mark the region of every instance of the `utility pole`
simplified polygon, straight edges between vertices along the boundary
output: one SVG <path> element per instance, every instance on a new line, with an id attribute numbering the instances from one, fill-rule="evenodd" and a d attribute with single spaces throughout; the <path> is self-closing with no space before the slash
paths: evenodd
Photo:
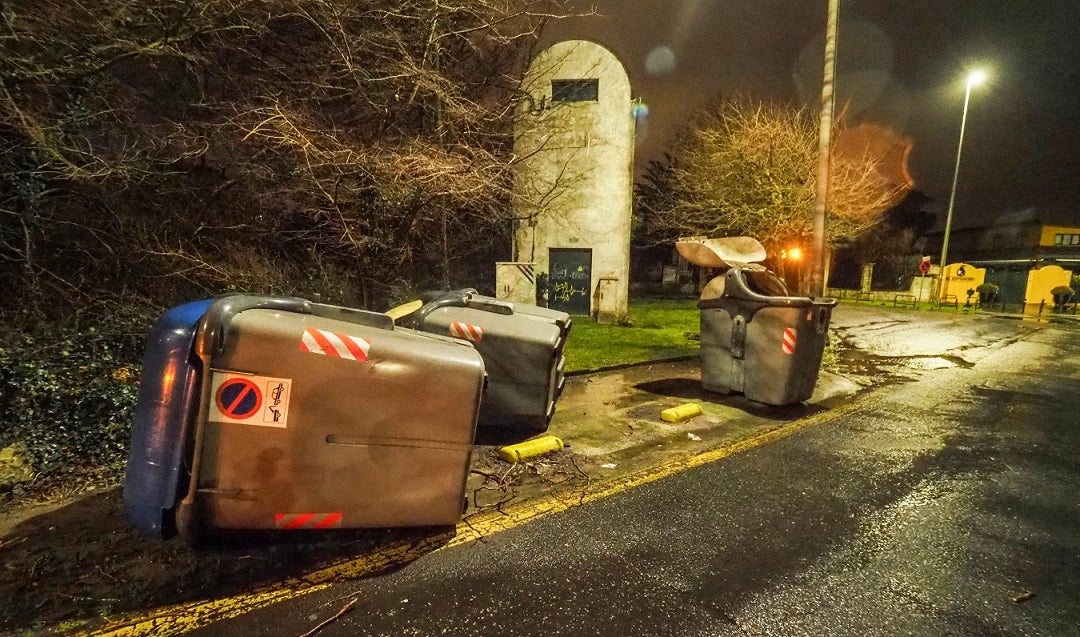
<path id="1" fill-rule="evenodd" d="M 831 143 L 833 121 L 836 47 L 838 28 L 839 0 L 829 0 L 828 11 L 828 23 L 825 41 L 824 72 L 819 130 L 819 149 L 817 179 L 814 209 L 812 259 L 811 268 L 811 296 L 818 297 L 824 296 L 825 285 L 826 239 L 826 212 L 830 175 Z"/>

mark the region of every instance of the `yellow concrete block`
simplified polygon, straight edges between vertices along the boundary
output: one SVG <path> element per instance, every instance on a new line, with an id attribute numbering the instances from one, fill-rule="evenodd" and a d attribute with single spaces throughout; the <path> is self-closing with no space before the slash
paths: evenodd
<path id="1" fill-rule="evenodd" d="M 563 449 L 566 445 L 560 438 L 548 435 L 512 445 L 506 446 L 499 449 L 498 454 L 501 459 L 510 463 L 516 463 L 526 458 L 532 457 Z"/>
<path id="2" fill-rule="evenodd" d="M 661 417 L 663 421 L 674 423 L 681 422 L 702 414 L 702 409 L 698 404 L 691 403 L 668 409 L 661 411 Z"/>

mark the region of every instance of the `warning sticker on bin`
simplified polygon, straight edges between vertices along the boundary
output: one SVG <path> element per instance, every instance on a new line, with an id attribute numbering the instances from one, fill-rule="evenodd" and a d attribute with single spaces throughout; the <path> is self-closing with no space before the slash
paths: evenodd
<path id="1" fill-rule="evenodd" d="M 795 351 L 797 342 L 797 337 L 796 330 L 792 328 L 784 328 L 782 350 L 784 354 L 792 355 Z"/>
<path id="2" fill-rule="evenodd" d="M 455 321 L 451 323 L 449 331 L 450 336 L 474 342 L 481 342 L 485 330 L 481 327 L 461 322 Z"/>
<path id="3" fill-rule="evenodd" d="M 302 351 L 361 362 L 367 361 L 371 343 L 365 338 L 308 327 L 301 338 L 300 348 Z"/>
<path id="4" fill-rule="evenodd" d="M 212 398 L 209 411 L 209 420 L 213 422 L 222 422 L 284 428 L 287 426 L 289 400 L 292 381 L 288 379 L 214 372 L 212 382 Z"/>
<path id="5" fill-rule="evenodd" d="M 275 514 L 275 528 L 280 529 L 291 530 L 310 529 L 341 528 L 343 515 L 340 511 L 331 513 L 281 513 Z"/>

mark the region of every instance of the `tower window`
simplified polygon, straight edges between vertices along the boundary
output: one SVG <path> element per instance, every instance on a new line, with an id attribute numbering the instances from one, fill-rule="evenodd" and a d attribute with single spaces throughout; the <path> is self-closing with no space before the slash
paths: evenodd
<path id="1" fill-rule="evenodd" d="M 552 102 L 598 102 L 598 79 L 557 80 L 551 80 Z"/>

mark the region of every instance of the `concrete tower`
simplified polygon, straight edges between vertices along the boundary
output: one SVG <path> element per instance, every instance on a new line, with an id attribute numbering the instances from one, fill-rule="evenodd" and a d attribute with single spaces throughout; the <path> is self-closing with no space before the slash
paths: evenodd
<path id="1" fill-rule="evenodd" d="M 602 322 L 613 322 L 626 315 L 628 290 L 634 132 L 630 81 L 621 63 L 610 51 L 592 42 L 576 40 L 557 43 L 538 55 L 531 63 L 522 85 L 528 96 L 518 109 L 515 128 L 515 260 L 535 263 L 537 272 L 547 275 L 548 306 L 575 314 L 590 314 Z"/>

